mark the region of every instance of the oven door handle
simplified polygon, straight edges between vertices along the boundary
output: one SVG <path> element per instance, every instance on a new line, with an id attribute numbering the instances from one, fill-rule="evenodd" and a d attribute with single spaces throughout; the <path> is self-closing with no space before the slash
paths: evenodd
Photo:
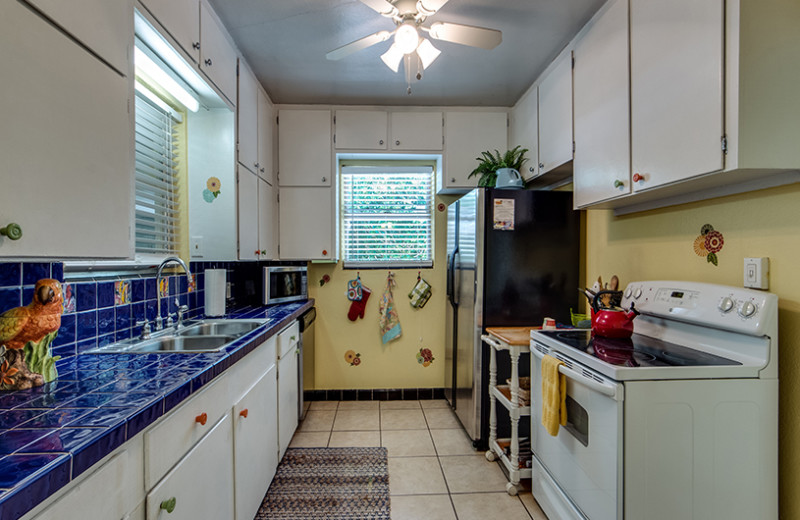
<path id="1" fill-rule="evenodd" d="M 624 389 L 622 385 L 605 382 L 600 382 L 589 378 L 565 365 L 559 366 L 559 373 L 579 384 L 580 384 L 592 390 L 607 396 L 617 401 L 624 401 Z M 541 360 L 545 355 L 534 347 L 531 349 L 534 355 Z"/>

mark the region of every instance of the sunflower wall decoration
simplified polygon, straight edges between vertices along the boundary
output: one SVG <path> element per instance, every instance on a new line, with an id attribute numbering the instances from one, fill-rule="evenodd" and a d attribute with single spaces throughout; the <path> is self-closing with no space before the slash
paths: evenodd
<path id="1" fill-rule="evenodd" d="M 700 235 L 694 240 L 693 247 L 695 253 L 699 256 L 706 257 L 708 263 L 718 266 L 718 258 L 717 253 L 723 248 L 724 242 L 724 236 L 718 231 L 714 230 L 713 225 L 706 224 L 701 227 Z"/>
<path id="2" fill-rule="evenodd" d="M 360 353 L 357 353 L 353 350 L 347 350 L 344 356 L 345 361 L 351 365 L 349 366 L 357 366 L 361 364 L 361 357 Z"/>
<path id="3" fill-rule="evenodd" d="M 208 203 L 212 203 L 220 195 L 221 189 L 221 181 L 216 177 L 210 177 L 207 181 L 207 188 L 203 192 L 203 196 L 204 200 Z"/>

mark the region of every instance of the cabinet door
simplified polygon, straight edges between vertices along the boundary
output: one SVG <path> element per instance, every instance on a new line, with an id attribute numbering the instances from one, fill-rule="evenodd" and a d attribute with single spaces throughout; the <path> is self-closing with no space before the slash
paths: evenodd
<path id="1" fill-rule="evenodd" d="M 329 110 L 280 110 L 278 122 L 278 136 L 279 186 L 331 186 L 332 171 L 331 140 L 331 115 Z"/>
<path id="2" fill-rule="evenodd" d="M 299 390 L 298 385 L 298 355 L 296 349 L 291 351 L 278 362 L 278 426 L 279 430 L 278 437 L 280 448 L 278 457 L 282 458 L 294 434 L 299 422 L 298 411 Z"/>
<path id="3" fill-rule="evenodd" d="M 530 89 L 513 108 L 510 115 L 509 138 L 509 149 L 518 145 L 529 150 L 526 155 L 528 159 L 520 173 L 526 182 L 538 175 L 538 85 Z"/>
<path id="4" fill-rule="evenodd" d="M 234 434 L 235 500 L 236 520 L 253 520 L 272 479 L 279 461 L 277 401 L 277 366 L 273 365 L 233 408 Z"/>
<path id="5" fill-rule="evenodd" d="M 257 176 L 246 169 L 240 164 L 238 170 L 238 181 L 237 185 L 238 193 L 238 256 L 240 260 L 251 260 L 260 258 L 259 233 L 260 222 L 259 213 L 259 181 Z"/>
<path id="6" fill-rule="evenodd" d="M 628 0 L 612 0 L 606 9 L 590 22 L 590 28 L 581 39 L 576 42 L 575 51 L 574 85 L 575 149 L 573 168 L 574 200 L 576 208 L 630 192 L 629 76 L 628 65 Z"/>
<path id="7" fill-rule="evenodd" d="M 142 0 L 144 5 L 178 44 L 190 57 L 195 63 L 199 63 L 200 53 L 200 21 L 199 8 L 200 2 L 196 0 Z"/>
<path id="8" fill-rule="evenodd" d="M 340 149 L 383 150 L 387 149 L 387 123 L 388 117 L 386 111 L 360 111 L 338 110 L 335 113 L 335 148 Z"/>
<path id="9" fill-rule="evenodd" d="M 391 150 L 404 150 L 435 151 L 441 150 L 443 146 L 443 132 L 444 128 L 442 112 L 395 112 L 391 114 Z"/>
<path id="10" fill-rule="evenodd" d="M 633 190 L 637 191 L 706 173 L 720 170 L 724 167 L 721 140 L 723 133 L 723 80 L 724 0 L 677 0 L 666 2 L 655 0 L 631 0 L 631 125 Z"/>
<path id="11" fill-rule="evenodd" d="M 467 177 L 480 164 L 475 160 L 484 151 L 497 149 L 502 154 L 507 148 L 507 112 L 446 112 L 445 117 L 445 177 L 444 188 L 470 189 L 477 186 L 478 177 Z"/>
<path id="12" fill-rule="evenodd" d="M 240 73 L 238 77 L 237 122 L 238 162 L 254 173 L 258 173 L 259 167 L 259 100 L 259 91 L 256 78 L 244 63 L 240 61 Z"/>
<path id="13" fill-rule="evenodd" d="M 274 107 L 265 93 L 259 87 L 258 92 L 258 162 L 259 164 L 258 173 L 260 177 L 272 185 L 276 185 L 274 177 L 274 160 L 275 114 Z"/>
<path id="14" fill-rule="evenodd" d="M 106 0 L 75 0 L 68 2 L 61 0 L 26 0 L 102 58 L 123 75 L 129 75 L 130 55 L 133 39 L 133 2 L 129 0 L 119 0 L 110 2 Z"/>
<path id="15" fill-rule="evenodd" d="M 335 258 L 335 228 L 337 220 L 334 213 L 334 192 L 332 188 L 282 188 L 280 190 L 279 219 L 280 235 L 280 259 L 285 260 L 331 260 Z"/>
<path id="16" fill-rule="evenodd" d="M 202 39 L 200 51 L 200 67 L 229 100 L 235 103 L 237 83 L 237 55 L 235 49 L 226 36 L 225 28 L 218 21 L 215 16 L 205 5 L 201 3 L 200 10 L 200 24 Z"/>
<path id="17" fill-rule="evenodd" d="M 572 67 L 571 53 L 563 55 L 555 66 L 542 81 L 539 88 L 539 174 L 543 174 L 572 160 L 573 156 L 572 105 Z"/>
<path id="18" fill-rule="evenodd" d="M 19 2 L 0 2 L 0 70 L 4 71 L 0 100 L 0 177 L 3 181 L 0 197 L 0 228 L 14 221 L 22 227 L 23 237 L 15 242 L 0 236 L 0 256 L 66 258 L 123 258 L 131 256 L 130 232 L 132 207 L 133 143 L 132 111 L 128 111 L 130 88 L 128 80 L 79 46 Z"/>
<path id="19" fill-rule="evenodd" d="M 277 225 L 278 219 L 277 188 L 272 186 L 262 179 L 258 179 L 258 243 L 261 253 L 259 257 L 262 260 L 278 259 L 277 248 L 277 240 L 278 232 Z"/>
<path id="20" fill-rule="evenodd" d="M 231 414 L 227 413 L 161 481 L 147 494 L 147 520 L 168 520 L 227 519 L 234 518 L 233 436 Z M 161 505 L 171 499 L 175 500 L 174 512 L 168 513 Z"/>

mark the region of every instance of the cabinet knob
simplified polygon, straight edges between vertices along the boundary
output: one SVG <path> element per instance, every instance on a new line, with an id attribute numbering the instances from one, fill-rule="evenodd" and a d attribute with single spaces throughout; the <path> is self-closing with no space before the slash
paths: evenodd
<path id="1" fill-rule="evenodd" d="M 168 499 L 161 502 L 160 507 L 161 510 L 165 510 L 170 515 L 174 510 L 176 506 L 176 497 L 172 497 Z"/>
<path id="2" fill-rule="evenodd" d="M 529 172 L 533 173 L 535 170 L 533 166 L 529 167 Z"/>
<path id="3" fill-rule="evenodd" d="M 262 255 L 266 255 L 267 254 L 266 250 L 261 250 L 260 254 Z"/>
<path id="4" fill-rule="evenodd" d="M 540 169 L 544 169 L 544 165 L 545 167 L 544 163 L 540 162 L 538 165 Z"/>
<path id="5" fill-rule="evenodd" d="M 645 180 L 645 177 L 642 175 L 638 173 L 635 173 L 632 178 L 633 182 L 639 182 Z"/>
<path id="6" fill-rule="evenodd" d="M 242 410 L 241 410 L 239 414 L 241 417 L 246 418 L 248 417 L 248 409 L 246 408 Z"/>
<path id="7" fill-rule="evenodd" d="M 259 168 L 259 163 L 257 162 L 255 162 L 254 165 L 255 168 Z"/>
<path id="8" fill-rule="evenodd" d="M 400 141 L 398 140 L 396 140 L 395 143 L 395 145 L 400 145 Z"/>
<path id="9" fill-rule="evenodd" d="M 192 44 L 192 48 L 196 50 L 199 50 L 200 48 L 200 42 L 193 42 Z"/>
<path id="10" fill-rule="evenodd" d="M 17 240 L 21 238 L 23 234 L 21 227 L 15 223 L 11 223 L 0 229 L 0 235 L 6 236 L 11 240 Z"/>
<path id="11" fill-rule="evenodd" d="M 265 168 L 263 167 L 258 170 L 262 173 L 266 172 L 265 171 Z"/>
<path id="12" fill-rule="evenodd" d="M 254 254 L 257 256 L 260 255 L 260 251 L 259 250 L 255 250 Z"/>
<path id="13" fill-rule="evenodd" d="M 201 425 L 205 426 L 208 418 L 207 413 L 203 412 L 195 418 L 196 423 L 200 423 Z"/>
<path id="14" fill-rule="evenodd" d="M 322 255 L 325 256 L 327 256 L 328 255 L 328 251 L 325 249 L 322 250 Z"/>
<path id="15" fill-rule="evenodd" d="M 327 177 L 322 177 L 321 181 L 323 182 L 327 182 Z"/>
<path id="16" fill-rule="evenodd" d="M 614 186 L 615 188 L 619 188 L 624 186 L 624 182 L 618 179 L 614 181 Z"/>
<path id="17" fill-rule="evenodd" d="M 453 176 L 450 181 L 451 183 L 455 183 L 456 181 L 456 180 Z"/>
<path id="18" fill-rule="evenodd" d="M 384 144 L 384 140 L 382 139 L 379 140 L 379 145 L 383 145 Z"/>
<path id="19" fill-rule="evenodd" d="M 207 58 L 204 62 L 206 66 L 211 66 L 212 64 L 212 60 L 209 58 Z"/>

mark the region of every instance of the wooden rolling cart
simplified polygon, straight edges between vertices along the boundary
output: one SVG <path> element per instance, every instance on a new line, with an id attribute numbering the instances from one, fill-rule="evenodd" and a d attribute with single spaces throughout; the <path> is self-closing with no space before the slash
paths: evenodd
<path id="1" fill-rule="evenodd" d="M 518 365 L 520 354 L 530 352 L 530 331 L 536 327 L 496 327 L 486 329 L 488 334 L 482 335 L 482 340 L 490 346 L 489 386 L 490 416 L 489 449 L 486 453 L 486 457 L 490 462 L 499 459 L 508 471 L 509 479 L 506 489 L 510 496 L 518 493 L 520 479 L 531 478 L 532 469 L 519 466 L 519 421 L 521 417 L 529 417 L 531 413 L 531 405 L 520 406 L 520 393 Z M 497 366 L 496 355 L 498 351 L 508 351 L 511 363 L 511 373 L 510 384 L 507 388 L 497 386 Z M 498 402 L 509 411 L 511 426 L 511 439 L 497 439 L 497 420 L 496 407 Z M 500 443 L 509 445 L 510 453 L 507 455 Z"/>

